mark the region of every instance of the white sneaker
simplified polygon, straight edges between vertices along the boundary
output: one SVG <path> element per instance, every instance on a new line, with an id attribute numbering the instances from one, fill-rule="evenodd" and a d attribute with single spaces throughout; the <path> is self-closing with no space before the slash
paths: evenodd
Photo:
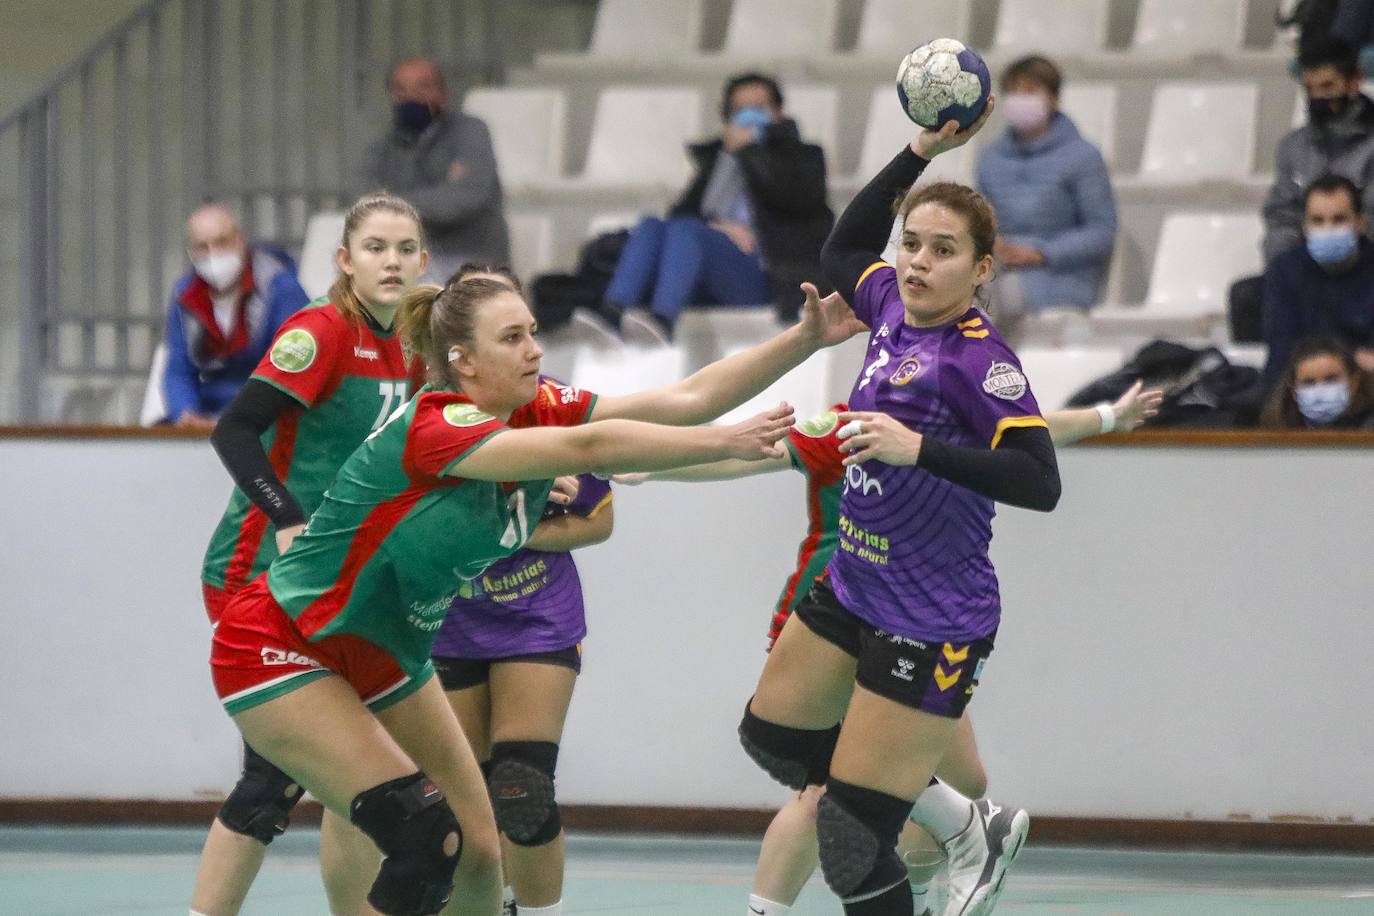
<path id="1" fill-rule="evenodd" d="M 647 347 L 665 347 L 671 344 L 670 334 L 661 320 L 646 309 L 626 310 L 621 322 L 621 330 L 624 338 L 627 342 Z"/>
<path id="2" fill-rule="evenodd" d="M 618 325 L 612 323 L 610 314 L 601 310 L 578 306 L 571 315 L 571 325 L 585 336 L 598 345 L 619 345 L 622 341 Z"/>
<path id="3" fill-rule="evenodd" d="M 1024 810 L 999 806 L 986 799 L 975 802 L 974 814 L 968 827 L 944 845 L 949 871 L 945 916 L 985 916 L 992 911 L 1001 895 L 1007 870 L 1022 849 L 1029 830 L 1029 816 Z"/>

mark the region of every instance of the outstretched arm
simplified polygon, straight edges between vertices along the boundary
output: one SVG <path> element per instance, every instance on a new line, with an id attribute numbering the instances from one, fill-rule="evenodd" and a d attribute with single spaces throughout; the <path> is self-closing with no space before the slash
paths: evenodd
<path id="1" fill-rule="evenodd" d="M 591 514 L 584 516 L 573 514 L 557 515 L 542 519 L 524 545 L 525 548 L 547 552 L 563 552 L 604 542 L 611 536 L 614 523 L 613 507 L 608 495 L 605 503 Z"/>
<path id="2" fill-rule="evenodd" d="M 752 461 L 730 459 L 648 473 L 614 475 L 613 480 L 617 483 L 633 486 L 648 481 L 693 482 L 711 482 L 737 479 L 791 469 L 791 458 L 785 456 Z"/>
<path id="3" fill-rule="evenodd" d="M 1143 383 L 1138 381 L 1113 404 L 1093 407 L 1061 410 L 1048 412 L 1045 416 L 1055 446 L 1074 443 L 1083 439 L 1110 432 L 1128 432 L 1138 427 L 1147 419 L 1157 414 L 1163 398 L 1163 390 L 1157 389 L 1143 390 Z"/>
<path id="4" fill-rule="evenodd" d="M 640 420 L 671 425 L 690 425 L 707 422 L 749 400 L 821 348 L 840 343 L 865 329 L 842 298 L 833 294 L 821 299 L 814 284 L 802 283 L 806 298 L 801 322 L 765 342 L 711 364 L 683 380 L 666 386 L 619 397 L 601 396 L 594 409 L 593 421 L 614 419 Z"/>

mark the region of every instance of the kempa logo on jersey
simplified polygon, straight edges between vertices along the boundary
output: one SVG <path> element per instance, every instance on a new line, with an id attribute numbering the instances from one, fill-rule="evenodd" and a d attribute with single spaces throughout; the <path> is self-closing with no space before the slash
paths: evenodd
<path id="1" fill-rule="evenodd" d="M 273 345 L 268 356 L 272 365 L 283 372 L 294 373 L 302 372 L 312 365 L 317 355 L 318 347 L 315 338 L 307 331 L 301 328 L 294 328 L 281 335 Z"/>
<path id="2" fill-rule="evenodd" d="M 267 666 L 295 665 L 318 668 L 322 667 L 318 661 L 291 651 L 281 649 L 264 647 L 261 651 L 262 663 Z"/>
<path id="3" fill-rule="evenodd" d="M 1027 379 L 1012 363 L 996 362 L 991 365 L 982 384 L 983 390 L 988 394 L 1006 400 L 1016 400 L 1023 396 L 1027 389 Z"/>
<path id="4" fill-rule="evenodd" d="M 354 351 L 355 357 L 374 361 L 378 361 L 380 357 L 379 351 L 355 346 Z"/>

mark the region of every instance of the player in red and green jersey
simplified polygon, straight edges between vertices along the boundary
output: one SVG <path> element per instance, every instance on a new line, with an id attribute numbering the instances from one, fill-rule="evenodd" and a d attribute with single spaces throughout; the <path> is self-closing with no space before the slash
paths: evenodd
<path id="1" fill-rule="evenodd" d="M 788 576 L 771 619 L 767 643 L 771 649 L 788 618 L 814 582 L 823 574 L 839 541 L 839 507 L 847 472 L 840 449 L 840 414 L 850 409 L 844 402 L 791 428 L 786 441 L 787 457 L 753 462 L 726 461 L 650 474 L 615 475 L 616 482 L 633 486 L 646 480 L 696 482 L 730 480 L 792 468 L 805 475 L 808 529 L 798 549 L 796 569 Z M 765 834 L 749 904 L 751 913 L 786 916 L 817 866 L 816 808 L 821 792 L 820 785 L 810 785 L 790 798 L 777 814 Z M 1138 382 L 1113 404 L 1048 412 L 1044 417 L 1056 447 L 1106 432 L 1132 430 L 1157 412 L 1163 393 L 1157 389 L 1144 391 Z M 979 756 L 970 718 L 965 715 L 936 773 L 941 780 L 972 799 L 982 796 L 986 786 L 986 773 Z M 911 866 L 913 888 L 918 899 L 923 898 L 935 867 L 943 857 L 915 823 L 909 821 L 898 849 Z"/>
<path id="2" fill-rule="evenodd" d="M 211 623 L 217 623 L 230 597 L 269 565 L 318 505 L 337 471 L 358 445 L 407 399 L 418 361 L 409 366 L 392 323 L 401 297 L 416 285 L 426 265 L 419 217 L 408 203 L 388 195 L 367 195 L 347 212 L 340 252 L 340 275 L 328 295 L 297 312 L 281 326 L 268 352 L 219 421 L 211 441 L 238 485 L 209 545 L 202 572 L 203 593 Z M 283 830 L 300 792 L 294 781 L 245 745 L 243 774 L 211 827 L 193 894 L 194 913 L 237 914 L 272 839 Z M 348 886 L 348 875 L 325 869 L 325 884 L 332 898 Z M 326 829 L 326 854 L 334 832 Z"/>
<path id="3" fill-rule="evenodd" d="M 383 913 L 432 913 L 458 889 L 467 907 L 494 913 L 500 903 L 499 843 L 481 771 L 433 674 L 429 650 L 454 593 L 491 563 L 521 548 L 539 517 L 554 477 L 573 473 L 652 470 L 729 457 L 771 458 L 792 420 L 786 405 L 735 426 L 682 429 L 637 420 L 683 425 L 706 421 L 752 397 L 819 348 L 848 338 L 859 329 L 846 305 L 833 299 L 822 302 L 809 284 L 802 322 L 769 341 L 720 361 L 677 383 L 647 392 L 599 400 L 568 386 L 538 386 L 540 350 L 527 304 L 506 284 L 479 278 L 416 290 L 399 310 L 406 340 L 428 362 L 430 386 L 399 410 L 348 459 L 302 536 L 257 579 L 231 599 L 216 631 L 211 659 L 216 689 L 247 740 L 336 813 L 348 816 L 386 855 L 367 900 Z"/>

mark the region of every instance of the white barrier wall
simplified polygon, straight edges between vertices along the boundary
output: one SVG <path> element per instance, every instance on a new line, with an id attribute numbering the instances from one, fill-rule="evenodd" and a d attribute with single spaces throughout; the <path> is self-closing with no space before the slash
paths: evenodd
<path id="1" fill-rule="evenodd" d="M 1219 819 L 1234 815 L 1374 819 L 1374 730 L 1370 730 L 1374 534 L 1370 450 L 1084 448 L 1060 452 L 1065 496 L 1056 514 L 1001 511 L 994 551 L 1003 585 L 1005 624 L 971 709 L 996 794 L 1044 814 Z M 209 635 L 197 585 L 201 552 L 228 494 L 228 480 L 204 441 L 0 440 L 0 512 L 7 543 L 0 555 L 0 796 L 192 798 L 225 794 L 236 775 L 236 734 L 214 700 L 206 663 Z M 768 616 L 804 526 L 801 478 L 789 474 L 726 485 L 660 484 L 616 491 L 616 536 L 581 555 L 592 629 L 560 767 L 560 796 L 569 803 L 753 806 L 775 804 L 783 793 L 755 770 L 736 745 L 735 728 L 762 662 Z"/>

